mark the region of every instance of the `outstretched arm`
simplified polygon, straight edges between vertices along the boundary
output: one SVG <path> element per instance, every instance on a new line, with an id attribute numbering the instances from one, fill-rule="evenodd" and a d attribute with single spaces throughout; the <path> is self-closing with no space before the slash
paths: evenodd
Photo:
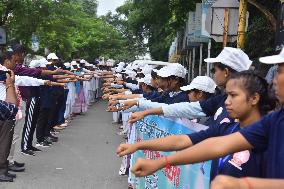
<path id="1" fill-rule="evenodd" d="M 138 150 L 142 150 L 161 151 L 176 151 L 184 149 L 189 147 L 193 145 L 191 139 L 186 135 L 172 135 L 174 136 L 170 136 L 162 138 L 144 141 L 138 142 L 134 144 L 122 144 L 118 147 L 117 151 L 117 155 L 121 157 L 125 155 L 128 155 L 133 153 Z"/>
<path id="2" fill-rule="evenodd" d="M 270 179 L 250 178 L 252 177 L 246 178 L 235 178 L 233 177 L 220 175 L 215 178 L 211 184 L 211 189 L 263 189 L 280 188 L 284 188 L 284 180 L 282 179 Z"/>
<path id="3" fill-rule="evenodd" d="M 136 163 L 132 168 L 132 172 L 138 177 L 150 175 L 158 170 L 163 168 L 169 165 L 178 165 L 191 164 L 209 160 L 214 159 L 225 156 L 225 155 L 244 150 L 252 149 L 254 147 L 249 144 L 247 140 L 238 132 L 233 134 L 221 137 L 210 138 L 191 147 L 184 150 L 178 152 L 165 158 L 161 158 L 156 160 L 152 160 L 138 159 Z"/>

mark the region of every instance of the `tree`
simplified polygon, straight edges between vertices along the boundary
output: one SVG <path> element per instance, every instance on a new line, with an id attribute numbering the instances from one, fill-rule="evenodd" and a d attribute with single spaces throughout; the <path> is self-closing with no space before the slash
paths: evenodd
<path id="1" fill-rule="evenodd" d="M 48 48 L 50 51 L 55 52 L 61 57 L 66 60 L 82 57 L 88 60 L 93 60 L 97 57 L 101 56 L 110 57 L 114 57 L 118 56 L 123 59 L 124 47 L 127 42 L 126 38 L 113 26 L 96 16 L 97 1 L 93 0 L 21 0 L 7 1 L 0 1 L 0 13 L 2 16 L 1 23 L 6 27 L 10 41 L 15 39 L 22 42 L 27 47 L 29 52 L 33 53 L 29 47 L 31 47 L 31 37 L 33 33 L 36 34 L 40 41 L 40 51 L 36 53 L 44 54 L 44 48 Z"/>

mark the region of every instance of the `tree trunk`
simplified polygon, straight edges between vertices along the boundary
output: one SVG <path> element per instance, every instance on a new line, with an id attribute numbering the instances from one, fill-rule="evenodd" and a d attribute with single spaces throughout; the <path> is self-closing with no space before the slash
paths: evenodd
<path id="1" fill-rule="evenodd" d="M 256 1 L 258 0 L 248 0 L 248 2 L 254 6 L 262 12 L 266 17 L 269 21 L 272 27 L 272 29 L 275 33 L 276 30 L 276 27 L 277 23 L 276 19 L 272 13 L 264 6 L 258 2 Z"/>

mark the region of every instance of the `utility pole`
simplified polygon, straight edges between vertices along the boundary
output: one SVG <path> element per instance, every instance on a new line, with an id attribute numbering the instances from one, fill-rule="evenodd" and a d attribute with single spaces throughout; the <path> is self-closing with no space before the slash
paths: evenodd
<path id="1" fill-rule="evenodd" d="M 239 20 L 238 31 L 237 48 L 241 48 L 242 49 L 244 48 L 245 38 L 246 21 L 247 19 L 246 20 L 247 10 L 247 0 L 240 0 L 239 13 Z"/>

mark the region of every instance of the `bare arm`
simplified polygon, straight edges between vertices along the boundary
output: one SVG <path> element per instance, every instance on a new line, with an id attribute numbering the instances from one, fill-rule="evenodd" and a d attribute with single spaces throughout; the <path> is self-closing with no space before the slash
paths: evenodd
<path id="1" fill-rule="evenodd" d="M 109 98 L 114 100 L 123 99 L 131 99 L 138 98 L 141 96 L 138 94 L 133 94 L 127 95 L 122 94 L 118 95 L 115 95 Z"/>
<path id="2" fill-rule="evenodd" d="M 161 151 L 176 151 L 184 149 L 189 147 L 193 145 L 191 140 L 190 139 L 187 135 L 172 135 L 174 136 L 170 136 L 162 138 L 144 141 L 138 142 L 134 144 L 122 144 L 118 147 L 117 151 L 117 155 L 121 157 L 125 155 L 131 154 L 138 150 L 142 150 Z"/>
<path id="3" fill-rule="evenodd" d="M 5 101 L 9 103 L 16 104 L 17 104 L 17 97 L 14 82 L 15 84 L 15 77 L 14 72 L 10 70 L 11 71 L 11 75 L 7 74 L 5 75 L 7 75 L 6 84 L 6 90 L 7 88 L 6 95 L 6 99 Z"/>
<path id="4" fill-rule="evenodd" d="M 243 136 L 238 132 L 233 134 L 221 137 L 210 138 L 193 146 L 181 151 L 167 157 L 166 161 L 164 157 L 156 160 L 152 160 L 138 159 L 135 165 L 133 166 L 132 171 L 135 175 L 139 177 L 149 175 L 167 166 L 167 164 L 174 165 L 180 165 L 191 164 L 205 161 L 218 158 L 234 152 L 251 149 L 253 148 Z"/>
<path id="5" fill-rule="evenodd" d="M 253 148 L 242 135 L 238 132 L 233 134 L 221 137 L 216 137 L 207 139 L 202 142 L 197 144 L 192 147 L 182 151 L 178 152 L 177 153 L 173 155 L 168 157 L 169 159 L 169 163 L 172 165 L 191 164 L 209 160 L 224 156 L 232 153 Z"/>
<path id="6" fill-rule="evenodd" d="M 284 180 L 282 179 L 270 179 L 250 178 L 252 177 L 246 178 L 236 178 L 228 176 L 222 176 L 222 175 L 216 177 L 211 184 L 211 189 L 257 189 L 263 189 L 280 188 L 284 188 Z"/>
<path id="7" fill-rule="evenodd" d="M 153 108 L 155 109 L 150 109 L 139 112 L 132 113 L 129 119 L 129 123 L 134 123 L 139 120 L 143 119 L 145 116 L 150 115 L 159 115 L 163 114 L 163 112 L 162 108 Z"/>

